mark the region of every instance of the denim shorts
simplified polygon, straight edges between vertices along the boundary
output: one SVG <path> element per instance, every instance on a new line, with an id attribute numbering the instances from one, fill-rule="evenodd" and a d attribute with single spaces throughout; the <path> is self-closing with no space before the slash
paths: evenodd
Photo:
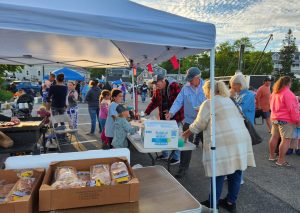
<path id="1" fill-rule="evenodd" d="M 262 118 L 265 119 L 270 118 L 270 112 L 268 111 L 266 112 L 262 112 Z"/>

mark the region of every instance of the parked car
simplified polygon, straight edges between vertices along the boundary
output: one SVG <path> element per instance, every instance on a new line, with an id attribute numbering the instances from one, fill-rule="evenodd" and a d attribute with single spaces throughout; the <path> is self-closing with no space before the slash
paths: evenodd
<path id="1" fill-rule="evenodd" d="M 13 81 L 14 84 L 15 82 L 16 87 L 19 91 L 19 89 L 24 89 L 26 93 L 30 93 L 33 92 L 33 95 L 36 96 L 38 95 L 36 94 L 39 94 L 41 90 L 41 86 L 37 83 L 28 81 Z"/>

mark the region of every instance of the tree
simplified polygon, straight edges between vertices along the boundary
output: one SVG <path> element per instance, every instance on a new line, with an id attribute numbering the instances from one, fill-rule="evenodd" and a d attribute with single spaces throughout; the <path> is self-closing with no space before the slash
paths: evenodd
<path id="1" fill-rule="evenodd" d="M 105 76 L 106 76 L 106 68 L 89 68 L 88 70 L 90 73 L 90 78 L 93 79 L 97 78 L 101 79 L 102 75 Z"/>
<path id="2" fill-rule="evenodd" d="M 265 54 L 255 71 L 255 73 L 252 73 L 254 67 L 262 52 L 260 51 L 255 51 L 253 46 L 249 38 L 245 37 L 230 43 L 232 42 L 227 41 L 219 44 L 216 48 L 216 52 L 215 57 L 216 60 L 215 65 L 215 76 L 227 76 L 234 75 L 238 67 L 238 62 L 240 45 L 244 44 L 246 48 L 244 55 L 244 62 L 243 73 L 248 74 L 255 74 L 259 75 L 266 74 L 271 74 L 273 70 L 272 57 L 271 52 Z M 199 54 L 190 56 L 180 59 L 180 72 L 185 73 L 188 68 L 193 67 L 198 67 L 202 72 L 202 78 L 209 78 L 210 60 L 210 56 L 206 53 L 202 53 L 204 54 Z M 179 70 L 174 70 L 172 65 L 169 60 L 160 64 L 160 66 L 166 69 L 169 73 L 173 73 L 177 74 Z"/>
<path id="3" fill-rule="evenodd" d="M 291 67 L 294 61 L 293 59 L 295 52 L 297 52 L 298 49 L 296 43 L 296 38 L 294 37 L 291 29 L 289 29 L 283 41 L 282 46 L 280 50 L 280 57 L 282 68 L 277 74 L 276 76 L 278 77 L 281 76 L 289 76 L 294 78 L 294 73 L 291 72 Z"/>
<path id="4" fill-rule="evenodd" d="M 233 45 L 234 45 L 234 47 L 238 52 L 242 43 L 243 45 L 244 43 L 246 51 L 249 50 L 254 50 L 254 47 L 251 42 L 249 38 L 247 37 L 242 37 L 242 38 L 235 41 Z"/>

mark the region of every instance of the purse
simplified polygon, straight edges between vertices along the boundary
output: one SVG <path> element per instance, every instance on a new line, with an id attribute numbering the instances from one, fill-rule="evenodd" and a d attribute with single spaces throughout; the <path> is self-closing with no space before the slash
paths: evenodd
<path id="1" fill-rule="evenodd" d="M 233 101 L 237 108 L 240 113 L 244 119 L 244 122 L 247 129 L 250 135 L 252 143 L 252 145 L 256 145 L 261 143 L 263 141 L 259 134 L 257 132 L 252 124 L 243 113 L 240 108 L 237 104 L 233 98 L 230 99 Z"/>

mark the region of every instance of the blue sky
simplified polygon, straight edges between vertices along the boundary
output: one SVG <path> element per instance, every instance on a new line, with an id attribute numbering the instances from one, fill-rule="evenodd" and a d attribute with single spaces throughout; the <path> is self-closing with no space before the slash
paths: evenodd
<path id="1" fill-rule="evenodd" d="M 229 40 L 232 41 L 244 37 L 249 37 L 257 50 L 262 50 L 267 41 L 268 36 L 272 33 L 274 37 L 267 49 L 267 51 L 276 51 L 280 49 L 285 35 L 290 27 L 293 31 L 293 35 L 297 38 L 296 42 L 300 50 L 300 0 L 131 0 L 137 3 L 142 4 L 157 9 L 196 20 L 212 23 L 216 25 L 217 31 L 217 43 Z"/>

